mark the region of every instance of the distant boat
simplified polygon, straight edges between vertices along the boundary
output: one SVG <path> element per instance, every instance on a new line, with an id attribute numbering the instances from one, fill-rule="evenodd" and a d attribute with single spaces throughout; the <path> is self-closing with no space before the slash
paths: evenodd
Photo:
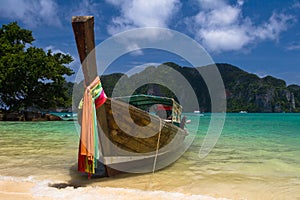
<path id="1" fill-rule="evenodd" d="M 68 118 L 72 117 L 72 115 L 70 114 L 65 114 L 61 117 Z"/>
<path id="2" fill-rule="evenodd" d="M 197 114 L 199 116 L 204 116 L 203 112 L 202 114 L 201 111 L 197 110 L 196 111 L 195 109 L 194 114 Z"/>
<path id="3" fill-rule="evenodd" d="M 48 113 L 56 116 L 60 118 L 60 120 L 67 121 L 73 121 L 77 120 L 77 113 L 76 115 L 72 113 L 55 112 L 54 112 L 53 112 Z"/>
<path id="4" fill-rule="evenodd" d="M 175 100 L 170 98 L 146 95 L 134 95 L 125 97 L 113 98 L 107 98 L 105 94 L 102 95 L 102 86 L 98 77 L 95 58 L 87 64 L 83 62 L 87 56 L 94 48 L 94 18 L 86 16 L 72 18 L 72 25 L 83 70 L 86 85 L 88 86 L 85 92 L 82 117 L 87 120 L 82 120 L 81 129 L 86 132 L 81 132 L 78 162 L 78 170 L 82 172 L 87 172 L 89 176 L 95 172 L 97 167 L 92 164 L 100 161 L 104 166 L 106 176 L 112 176 L 122 171 L 129 172 L 136 170 L 139 172 L 149 172 L 149 167 L 153 166 L 153 171 L 165 167 L 176 160 L 181 154 L 184 144 L 184 140 L 187 136 L 187 132 L 184 128 L 186 121 L 186 117 L 181 117 L 182 107 Z M 94 87 L 100 91 L 95 101 L 95 108 L 92 112 L 84 110 L 92 107 L 89 95 L 94 92 Z M 93 131 L 94 127 L 98 127 L 99 132 Z M 91 117 L 89 113 L 97 113 Z M 77 116 L 81 118 L 79 111 Z M 99 158 L 95 157 L 98 152 Z M 96 103 L 101 101 L 101 105 Z M 89 150 L 88 145 L 92 146 Z M 102 96 L 104 100 L 99 98 Z M 150 114 L 154 112 L 156 115 Z"/>
<path id="5" fill-rule="evenodd" d="M 243 113 L 244 114 L 249 112 L 246 111 L 241 111 L 238 113 Z"/>

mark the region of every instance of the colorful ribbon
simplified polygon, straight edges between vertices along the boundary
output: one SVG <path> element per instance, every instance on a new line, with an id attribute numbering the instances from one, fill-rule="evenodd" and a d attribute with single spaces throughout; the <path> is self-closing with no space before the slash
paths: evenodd
<path id="1" fill-rule="evenodd" d="M 104 104 L 107 98 L 102 87 L 99 77 L 97 76 L 93 82 L 87 87 L 85 89 L 83 101 L 80 106 L 82 109 L 82 119 L 80 141 L 79 145 L 78 162 L 78 171 L 87 172 L 90 179 L 91 175 L 95 173 L 95 168 L 97 168 L 97 159 L 99 159 L 99 151 L 98 146 L 99 140 L 98 135 L 97 122 L 96 109 L 100 107 L 100 106 Z"/>

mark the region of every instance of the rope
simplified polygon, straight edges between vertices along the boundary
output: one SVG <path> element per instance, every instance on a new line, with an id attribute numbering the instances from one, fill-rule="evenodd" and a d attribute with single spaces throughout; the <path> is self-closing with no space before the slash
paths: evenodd
<path id="1" fill-rule="evenodd" d="M 162 120 L 160 119 L 159 133 L 157 143 L 156 149 L 156 153 L 154 161 L 152 173 L 154 174 L 156 166 L 158 154 L 159 148 L 160 139 L 161 135 L 162 125 Z"/>

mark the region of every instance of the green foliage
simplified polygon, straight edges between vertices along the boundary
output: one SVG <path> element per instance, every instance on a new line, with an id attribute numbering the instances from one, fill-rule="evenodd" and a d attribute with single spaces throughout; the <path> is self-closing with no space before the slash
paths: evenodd
<path id="1" fill-rule="evenodd" d="M 266 85 L 273 86 L 277 88 L 285 88 L 286 86 L 286 85 L 285 81 L 275 78 L 271 76 L 267 76 L 263 78 L 262 79 Z"/>
<path id="2" fill-rule="evenodd" d="M 127 78 L 127 76 L 121 73 L 112 73 L 114 74 L 107 75 L 103 75 L 101 78 L 101 82 L 104 87 L 104 92 L 105 90 L 106 95 L 111 97 L 113 92 L 114 87 L 117 82 L 121 77 L 126 78 Z"/>
<path id="3" fill-rule="evenodd" d="M 34 40 L 31 31 L 20 28 L 15 21 L 7 25 L 3 25 L 0 31 L 0 95 L 1 107 L 13 111 L 33 108 L 44 109 L 55 108 L 58 106 L 70 106 L 71 102 L 70 95 L 68 95 L 68 90 L 64 76 L 69 76 L 73 74 L 73 71 L 69 68 L 64 66 L 72 62 L 72 56 L 59 53 L 52 53 L 51 50 L 45 52 L 42 48 L 38 48 L 31 45 Z"/>

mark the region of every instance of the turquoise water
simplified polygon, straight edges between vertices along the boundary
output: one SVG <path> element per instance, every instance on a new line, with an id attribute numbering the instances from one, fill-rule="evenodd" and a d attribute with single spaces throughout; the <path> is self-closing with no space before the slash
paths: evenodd
<path id="1" fill-rule="evenodd" d="M 73 122 L 61 121 L 55 122 L 0 122 L 0 167 L 1 175 L 10 176 L 21 176 L 25 177 L 30 176 L 47 176 L 68 174 L 68 170 L 73 163 L 76 162 L 78 138 L 76 134 L 76 130 Z"/>
<path id="2" fill-rule="evenodd" d="M 215 147 L 205 159 L 198 158 L 200 148 L 209 125 L 210 114 L 200 117 L 200 126 L 198 130 L 191 130 L 197 133 L 194 142 L 185 154 L 176 162 L 165 169 L 152 174 L 136 175 L 125 174 L 115 178 L 106 178 L 87 181 L 85 176 L 77 176 L 76 168 L 78 139 L 78 134 L 74 122 L 0 122 L 0 177 L 32 177 L 36 180 L 50 180 L 54 182 L 65 182 L 70 183 L 74 181 L 95 187 L 107 187 L 157 191 L 174 192 L 192 195 L 202 194 L 217 197 L 223 197 L 235 199 L 300 199 L 300 114 L 290 114 L 286 113 L 276 114 L 248 114 L 227 114 L 225 124 L 221 135 Z M 192 114 L 187 115 L 194 122 L 199 116 Z M 193 123 L 188 128 L 193 129 Z"/>

